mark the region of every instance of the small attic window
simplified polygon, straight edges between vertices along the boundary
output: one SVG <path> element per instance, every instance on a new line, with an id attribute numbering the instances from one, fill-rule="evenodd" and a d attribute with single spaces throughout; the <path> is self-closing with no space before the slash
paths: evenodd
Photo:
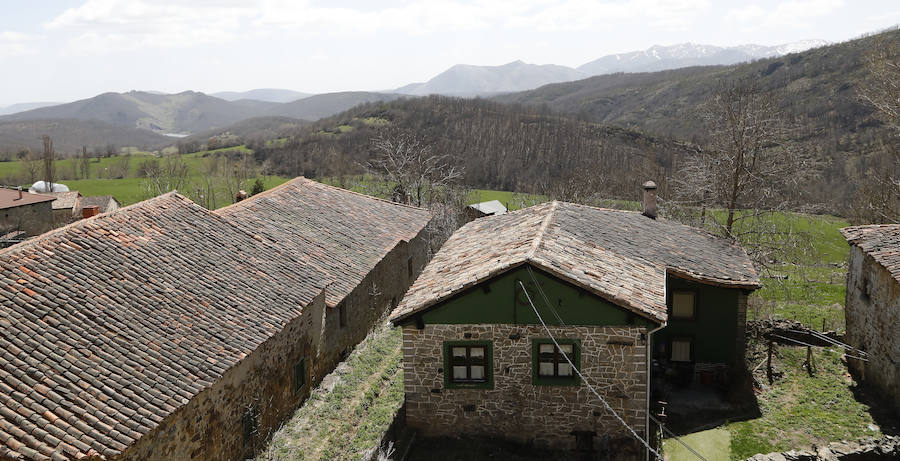
<path id="1" fill-rule="evenodd" d="M 341 302 L 338 306 L 339 320 L 339 327 L 344 329 L 347 325 L 347 312 L 346 303 Z"/>
<path id="2" fill-rule="evenodd" d="M 294 392 L 299 393 L 305 385 L 306 381 L 305 359 L 301 358 L 298 362 L 296 362 L 293 368 L 293 376 Z"/>
<path id="3" fill-rule="evenodd" d="M 693 320 L 696 316 L 696 292 L 692 291 L 672 291 L 672 318 L 681 319 Z"/>

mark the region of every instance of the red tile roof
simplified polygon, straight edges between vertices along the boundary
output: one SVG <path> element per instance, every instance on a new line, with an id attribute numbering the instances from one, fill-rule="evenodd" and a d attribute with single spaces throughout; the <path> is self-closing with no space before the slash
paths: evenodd
<path id="1" fill-rule="evenodd" d="M 0 458 L 76 458 L 88 455 L 115 456 L 160 423 L 296 317 L 323 289 L 330 279 L 307 263 L 308 259 L 258 239 L 177 194 L 170 193 L 114 212 L 82 220 L 1 251 L 0 256 Z"/>
<path id="2" fill-rule="evenodd" d="M 40 194 L 31 193 L 27 191 L 21 191 L 4 188 L 0 188 L 0 209 L 9 208 L 56 200 L 56 197 Z M 22 197 L 20 200 L 20 192 Z"/>
<path id="3" fill-rule="evenodd" d="M 584 287 L 610 301 L 660 323 L 666 320 L 665 280 L 667 272 L 702 283 L 756 290 L 761 285 L 751 262 L 741 247 L 698 229 L 661 219 L 654 220 L 634 212 L 603 209 L 561 202 L 550 202 L 503 215 L 480 218 L 466 225 L 452 235 L 414 283 L 392 316 L 392 321 L 400 321 L 511 268 L 525 264 L 532 264 L 561 278 Z"/>
<path id="4" fill-rule="evenodd" d="M 895 280 L 900 281 L 900 224 L 889 224 L 885 225 L 868 225 L 843 228 L 841 232 L 850 244 L 857 246 L 888 270 Z"/>
<path id="5" fill-rule="evenodd" d="M 326 299 L 329 306 L 334 306 L 350 293 L 387 253 L 401 241 L 410 241 L 420 233 L 432 218 L 427 210 L 383 200 L 299 177 L 279 186 L 215 212 L 248 232 L 284 246 L 290 251 L 309 257 L 318 268 L 334 277 L 335 281 L 326 291 Z"/>

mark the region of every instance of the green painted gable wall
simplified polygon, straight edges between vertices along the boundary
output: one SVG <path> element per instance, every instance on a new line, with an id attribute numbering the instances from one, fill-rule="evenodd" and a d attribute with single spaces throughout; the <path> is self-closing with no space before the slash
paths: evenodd
<path id="1" fill-rule="evenodd" d="M 424 312 L 421 317 L 425 324 L 536 324 L 540 323 L 517 281 L 522 281 L 544 320 L 549 325 L 561 325 L 560 321 L 547 306 L 525 265 L 521 266 L 485 282 Z M 583 325 L 602 326 L 635 325 L 653 328 L 653 323 L 627 310 L 538 269 L 532 267 L 532 273 L 565 325 Z"/>
<path id="2" fill-rule="evenodd" d="M 670 357 L 669 342 L 672 337 L 690 337 L 693 341 L 694 362 L 732 363 L 735 357 L 738 297 L 741 290 L 704 285 L 669 276 L 667 280 L 667 299 L 671 303 L 672 295 L 672 291 L 683 290 L 695 291 L 697 295 L 696 319 L 692 320 L 680 319 L 669 317 L 667 326 L 653 335 L 654 351 L 658 351 L 661 343 L 665 345 L 666 355 Z"/>

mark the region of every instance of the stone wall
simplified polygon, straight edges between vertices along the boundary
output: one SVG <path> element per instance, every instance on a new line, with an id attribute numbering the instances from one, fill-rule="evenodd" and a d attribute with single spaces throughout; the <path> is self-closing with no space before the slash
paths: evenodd
<path id="1" fill-rule="evenodd" d="M 336 306 L 327 308 L 325 324 L 325 332 L 326 344 L 323 359 L 333 367 L 345 357 L 376 325 L 381 319 L 397 305 L 409 287 L 424 267 L 428 260 L 427 244 L 423 230 L 418 236 L 409 242 L 401 241 L 365 276 L 361 283 Z M 341 326 L 341 308 L 346 310 L 346 325 Z"/>
<path id="2" fill-rule="evenodd" d="M 19 230 L 25 232 L 25 237 L 37 236 L 54 228 L 54 218 L 50 200 L 48 201 L 0 210 L 3 219 L 0 222 L 0 233 L 5 233 Z"/>
<path id="3" fill-rule="evenodd" d="M 846 343 L 868 352 L 869 362 L 848 358 L 848 365 L 858 380 L 878 389 L 887 401 L 900 413 L 900 335 L 897 334 L 900 323 L 900 282 L 894 279 L 886 269 L 856 246 L 851 246 L 845 307 L 846 327 Z"/>
<path id="4" fill-rule="evenodd" d="M 227 371 L 221 379 L 182 406 L 114 459 L 133 460 L 160 459 L 198 460 L 241 460 L 253 456 L 255 451 L 307 397 L 310 391 L 328 371 L 317 358 L 321 343 L 322 324 L 325 310 L 324 295 L 320 294 L 303 312 L 301 316 L 289 323 L 281 332 L 264 343 L 248 356 Z M 301 358 L 305 359 L 306 369 L 305 385 L 296 392 L 294 377 L 294 366 Z M 253 421 L 251 433 L 246 433 L 245 421 Z"/>
<path id="5" fill-rule="evenodd" d="M 519 442 L 566 450 L 576 448 L 572 431 L 593 431 L 598 441 L 608 435 L 612 445 L 627 448 L 619 453 L 617 459 L 628 459 L 627 453 L 638 457 L 639 445 L 584 384 L 573 386 L 544 386 L 532 384 L 532 338 L 548 338 L 541 325 L 450 325 L 428 324 L 421 330 L 410 324 L 403 327 L 403 346 L 407 425 L 416 429 L 425 437 L 473 434 L 499 437 Z M 646 423 L 647 381 L 646 345 L 641 342 L 641 334 L 648 331 L 641 327 L 552 326 L 551 331 L 556 338 L 581 339 L 581 371 L 629 425 L 643 435 Z M 491 340 L 493 347 L 493 389 L 446 389 L 444 383 L 443 342 L 450 340 Z"/>

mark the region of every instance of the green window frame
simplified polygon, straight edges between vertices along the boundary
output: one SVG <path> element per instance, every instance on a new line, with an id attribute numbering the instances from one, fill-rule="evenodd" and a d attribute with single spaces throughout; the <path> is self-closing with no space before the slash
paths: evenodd
<path id="1" fill-rule="evenodd" d="M 581 380 L 565 359 L 563 355 L 550 338 L 533 338 L 532 343 L 532 381 L 533 385 L 562 386 L 577 386 L 581 384 Z M 566 353 L 576 368 L 581 369 L 581 339 L 556 339 L 560 346 L 564 348 L 571 347 L 571 354 Z"/>
<path id="2" fill-rule="evenodd" d="M 444 384 L 446 389 L 493 389 L 493 353 L 491 341 L 445 341 L 443 345 L 444 365 Z"/>

